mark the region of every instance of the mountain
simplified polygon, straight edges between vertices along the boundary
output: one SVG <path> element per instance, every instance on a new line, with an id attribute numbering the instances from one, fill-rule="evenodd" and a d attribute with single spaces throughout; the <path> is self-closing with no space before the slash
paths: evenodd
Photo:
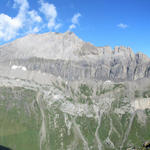
<path id="1" fill-rule="evenodd" d="M 13 150 L 124 150 L 137 148 L 145 142 L 150 140 L 150 62 L 150 58 L 141 53 L 134 54 L 131 48 L 127 48 L 122 46 L 116 47 L 112 50 L 110 46 L 101 47 L 97 47 L 80 39 L 73 32 L 59 33 L 55 33 L 51 32 L 42 34 L 31 34 L 4 45 L 0 46 L 0 136 L 0 145 L 9 147 Z"/>
<path id="2" fill-rule="evenodd" d="M 59 76 L 67 80 L 77 80 L 90 79 L 99 81 L 100 80 L 106 81 L 107 80 L 120 81 L 131 80 L 135 80 L 140 79 L 146 77 L 150 77 L 150 59 L 145 55 L 141 53 L 134 54 L 131 48 L 126 48 L 122 46 L 118 47 L 116 46 L 113 51 L 110 46 L 102 47 L 96 47 L 90 43 L 85 42 L 79 39 L 75 34 L 71 32 L 61 33 L 57 33 L 49 32 L 51 33 L 39 34 L 32 34 L 28 35 L 9 44 L 0 47 L 0 59 L 3 64 L 3 62 L 7 63 L 11 62 L 11 65 L 21 65 L 25 66 L 29 70 L 40 70 L 40 71 L 52 74 L 57 77 Z"/>

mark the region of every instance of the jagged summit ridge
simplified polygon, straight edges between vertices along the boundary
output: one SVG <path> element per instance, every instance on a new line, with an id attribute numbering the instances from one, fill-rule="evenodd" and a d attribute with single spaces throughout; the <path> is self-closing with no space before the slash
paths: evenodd
<path id="1" fill-rule="evenodd" d="M 134 54 L 131 48 L 122 46 L 116 46 L 112 51 L 112 48 L 108 46 L 102 47 L 97 47 L 92 44 L 88 42 L 85 42 L 77 37 L 74 33 L 70 32 L 61 33 L 49 32 L 50 33 L 38 34 L 30 34 L 22 38 L 18 39 L 11 43 L 4 45 L 0 47 L 0 57 L 1 63 L 8 62 L 9 66 L 12 65 L 25 66 L 27 69 L 32 71 L 37 70 L 51 74 L 55 76 L 59 76 L 68 80 L 81 80 L 85 79 L 100 80 L 109 80 L 118 81 L 131 80 L 135 80 L 143 78 L 150 76 L 150 58 L 145 55 L 141 53 Z"/>
<path id="2" fill-rule="evenodd" d="M 6 44 L 0 47 L 1 53 L 2 53 L 6 52 L 7 54 L 11 53 L 12 57 L 17 58 L 22 58 L 37 57 L 49 59 L 53 59 L 72 60 L 78 60 L 80 57 L 93 55 L 99 59 L 101 55 L 102 56 L 108 57 L 119 56 L 119 55 L 124 56 L 128 56 L 135 57 L 133 52 L 131 48 L 127 48 L 122 46 L 116 46 L 113 51 L 112 48 L 108 46 L 100 47 L 96 47 L 90 43 L 89 42 L 85 42 L 77 37 L 73 32 L 68 31 L 64 33 L 62 33 L 50 32 L 42 34 L 30 34 L 26 36 L 16 40 L 12 43 Z"/>

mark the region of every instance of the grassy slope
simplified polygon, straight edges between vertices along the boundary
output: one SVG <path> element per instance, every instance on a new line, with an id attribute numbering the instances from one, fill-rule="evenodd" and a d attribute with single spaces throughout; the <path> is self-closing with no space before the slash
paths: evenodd
<path id="1" fill-rule="evenodd" d="M 22 88 L 14 87 L 16 88 L 1 87 L 0 90 L 0 144 L 11 148 L 15 150 L 40 150 L 40 138 L 39 134 L 42 120 L 41 115 L 38 104 L 36 102 L 36 98 L 37 92 L 30 90 Z M 59 103 L 54 103 L 48 111 L 45 106 L 44 112 L 46 116 L 46 139 L 44 147 L 45 150 L 51 149 L 53 150 L 62 149 L 66 150 L 70 148 L 72 150 L 83 150 L 84 145 L 80 137 L 76 131 L 74 124 L 71 125 L 70 134 L 68 134 L 68 130 L 66 126 L 65 118 L 65 114 L 59 110 Z M 103 115 L 100 128 L 98 132 L 101 141 L 103 145 L 103 149 L 110 150 L 115 150 L 119 149 L 124 137 L 128 127 L 130 118 L 131 116 L 128 112 L 120 116 L 114 112 L 115 108 L 120 108 L 127 104 L 122 101 L 125 97 L 124 95 L 120 95 L 118 99 L 118 96 L 114 102 L 113 102 L 111 110 Z M 141 125 L 137 120 L 137 116 L 135 117 L 130 131 L 127 139 L 125 142 L 123 150 L 132 145 L 138 147 L 145 141 L 150 139 L 150 120 L 150 111 L 146 109 L 145 113 L 148 117 L 145 125 Z M 76 123 L 79 127 L 81 132 L 88 144 L 88 147 L 92 150 L 97 150 L 98 148 L 97 143 L 95 137 L 95 133 L 98 123 L 95 118 L 89 118 L 85 116 L 77 116 L 76 119 L 73 115 L 66 114 L 68 117 L 68 121 L 72 122 L 73 119 L 75 119 Z M 84 84 L 82 84 L 79 88 L 79 90 L 73 95 L 77 95 L 77 102 L 85 104 L 92 105 L 92 96 L 93 92 L 92 88 Z M 118 89 L 125 88 L 121 85 L 116 85 L 113 87 L 105 90 L 99 89 L 96 94 L 100 96 L 110 92 L 114 92 Z M 109 134 L 109 139 L 114 143 L 115 149 L 106 142 Z M 72 97 L 66 100 L 73 102 L 74 100 Z M 66 87 L 64 85 L 61 90 L 64 88 Z M 145 96 L 148 92 L 146 91 Z"/>
<path id="2" fill-rule="evenodd" d="M 0 88 L 0 137 L 0 144 L 3 145 L 7 146 L 15 150 L 20 150 L 34 149 L 38 150 L 39 148 L 39 139 L 37 138 L 39 133 L 39 130 L 38 117 L 36 121 L 35 116 L 35 115 L 31 107 L 30 107 L 36 96 L 36 92 L 22 88 L 10 88 L 2 87 L 4 88 Z M 36 106 L 34 112 L 35 110 L 38 115 L 38 106 L 37 108 Z"/>

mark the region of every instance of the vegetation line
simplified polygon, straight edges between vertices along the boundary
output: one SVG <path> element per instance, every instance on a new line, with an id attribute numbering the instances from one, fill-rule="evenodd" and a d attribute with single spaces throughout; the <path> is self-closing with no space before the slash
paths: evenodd
<path id="1" fill-rule="evenodd" d="M 45 120 L 45 116 L 44 112 L 43 107 L 40 100 L 39 101 L 40 96 L 40 92 L 38 92 L 36 100 L 39 106 L 42 117 L 42 123 L 40 131 L 40 150 L 42 150 L 42 144 L 45 142 L 46 138 L 46 131 Z"/>
<path id="2" fill-rule="evenodd" d="M 123 147 L 127 139 L 132 126 L 133 121 L 136 114 L 136 110 L 132 115 L 130 119 L 129 125 L 126 132 L 125 133 L 122 143 L 120 147 L 120 150 L 122 150 Z"/>
<path id="3" fill-rule="evenodd" d="M 102 145 L 100 139 L 98 135 L 98 133 L 101 123 L 103 112 L 104 111 L 99 111 L 98 121 L 98 125 L 96 129 L 95 135 L 98 145 L 98 149 L 101 150 L 102 149 Z"/>
<path id="4" fill-rule="evenodd" d="M 79 135 L 84 143 L 84 147 L 86 147 L 83 149 L 88 150 L 89 150 L 88 144 L 83 135 L 81 132 L 80 128 L 79 127 L 76 123 L 75 119 L 73 119 L 73 123 Z"/>

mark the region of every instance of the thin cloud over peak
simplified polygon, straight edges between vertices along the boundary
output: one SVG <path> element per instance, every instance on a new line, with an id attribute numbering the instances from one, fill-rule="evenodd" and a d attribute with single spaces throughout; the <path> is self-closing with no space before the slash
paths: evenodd
<path id="1" fill-rule="evenodd" d="M 121 23 L 116 26 L 123 29 L 129 28 L 128 27 L 128 25 L 123 23 Z"/>
<path id="2" fill-rule="evenodd" d="M 79 17 L 81 17 L 81 14 L 80 13 L 76 13 L 76 15 L 75 13 L 71 20 L 72 24 L 70 25 L 68 30 L 71 30 L 77 27 L 75 26 L 79 24 Z"/>
<path id="3" fill-rule="evenodd" d="M 32 21 L 37 22 L 41 22 L 42 20 L 42 18 L 38 15 L 37 11 L 33 10 L 28 12 L 32 20 Z"/>
<path id="4" fill-rule="evenodd" d="M 56 20 L 57 14 L 56 8 L 54 4 L 46 3 L 42 1 L 40 1 L 41 6 L 40 10 L 45 16 L 48 22 L 48 24 L 47 25 L 50 30 L 53 30 L 51 29 L 55 28 L 56 24 Z"/>
<path id="5" fill-rule="evenodd" d="M 69 30 L 71 30 L 77 27 L 76 26 L 75 24 L 71 24 L 69 27 Z"/>
<path id="6" fill-rule="evenodd" d="M 79 17 L 81 17 L 81 14 L 80 13 L 76 13 L 76 15 L 75 13 L 72 19 L 72 23 L 74 24 L 78 24 L 79 23 L 78 20 L 79 22 Z"/>

